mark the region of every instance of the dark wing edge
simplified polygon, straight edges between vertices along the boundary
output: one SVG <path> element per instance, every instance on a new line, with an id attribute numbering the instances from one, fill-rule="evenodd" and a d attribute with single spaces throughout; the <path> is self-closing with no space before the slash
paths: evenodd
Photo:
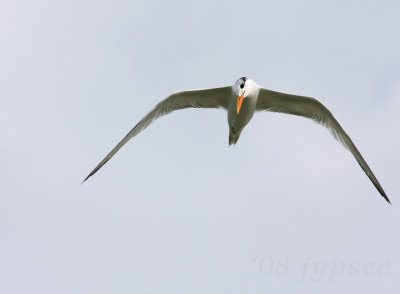
<path id="1" fill-rule="evenodd" d="M 350 138 L 328 108 L 315 98 L 288 94 L 273 91 L 261 88 L 259 94 L 259 96 L 256 107 L 256 111 L 269 111 L 297 115 L 309 118 L 322 125 L 328 128 L 334 137 L 343 144 L 344 147 L 350 151 L 355 158 L 362 169 L 385 200 L 390 204 L 391 203 L 388 197 L 370 168 Z"/>
<path id="2" fill-rule="evenodd" d="M 131 129 L 128 133 L 107 155 L 89 174 L 83 181 L 83 183 L 94 174 L 115 155 L 116 152 L 132 138 L 147 127 L 158 118 L 177 110 L 188 108 L 222 108 L 227 109 L 232 90 L 231 86 L 225 87 L 199 90 L 179 91 L 174 93 L 159 103 Z"/>

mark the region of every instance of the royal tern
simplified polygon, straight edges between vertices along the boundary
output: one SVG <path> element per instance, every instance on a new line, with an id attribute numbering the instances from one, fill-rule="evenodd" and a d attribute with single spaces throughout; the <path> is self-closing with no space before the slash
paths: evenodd
<path id="1" fill-rule="evenodd" d="M 243 77 L 236 81 L 234 85 L 225 87 L 198 90 L 180 91 L 174 93 L 159 103 L 145 116 L 136 125 L 111 151 L 90 173 L 83 182 L 93 175 L 126 143 L 133 137 L 150 125 L 153 121 L 176 110 L 188 108 L 223 108 L 227 110 L 229 129 L 229 145 L 236 144 L 244 127 L 247 125 L 256 111 L 270 111 L 296 115 L 309 118 L 328 128 L 336 139 L 342 143 L 353 155 L 359 164 L 376 188 L 386 201 L 390 203 L 389 199 L 375 176 L 350 138 L 329 110 L 320 102 L 314 98 L 288 94 L 273 91 L 262 88 L 249 78 Z"/>

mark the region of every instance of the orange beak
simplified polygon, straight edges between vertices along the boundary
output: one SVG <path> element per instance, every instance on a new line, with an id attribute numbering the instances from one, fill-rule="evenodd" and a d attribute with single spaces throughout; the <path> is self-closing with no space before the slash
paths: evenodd
<path id="1" fill-rule="evenodd" d="M 241 96 L 237 96 L 237 114 L 239 114 L 242 104 L 244 97 L 245 92 L 244 90 Z"/>

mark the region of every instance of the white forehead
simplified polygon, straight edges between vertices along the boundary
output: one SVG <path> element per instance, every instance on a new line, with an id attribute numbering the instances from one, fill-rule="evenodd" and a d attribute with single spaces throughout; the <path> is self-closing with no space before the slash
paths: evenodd
<path id="1" fill-rule="evenodd" d="M 236 81 L 235 85 L 245 84 L 248 79 L 247 77 L 242 77 L 240 78 Z"/>
<path id="2" fill-rule="evenodd" d="M 240 77 L 235 83 L 233 87 L 234 92 L 238 95 L 241 95 L 245 90 L 245 97 L 249 95 L 254 95 L 258 93 L 259 87 L 254 81 L 246 77 Z"/>

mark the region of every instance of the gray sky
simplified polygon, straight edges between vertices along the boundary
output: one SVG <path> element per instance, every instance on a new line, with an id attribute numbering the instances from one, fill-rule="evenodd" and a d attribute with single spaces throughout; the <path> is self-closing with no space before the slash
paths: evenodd
<path id="1" fill-rule="evenodd" d="M 400 125 L 398 115 L 400 104 L 400 6 L 397 1 L 204 1 L 193 3 L 185 1 L 4 1 L 0 2 L 0 116 L 2 139 L 0 147 L 0 293 L 347 293 L 399 293 L 400 242 L 399 173 Z M 79 183 L 141 117 L 163 98 L 175 90 L 231 85 L 244 74 L 269 89 L 317 97 L 331 109 L 361 151 L 393 203 L 390 207 L 379 194 L 353 158 L 324 128 L 306 119 L 271 113 L 258 113 L 244 131 L 235 148 L 228 147 L 228 129 L 225 112 L 221 110 L 183 110 L 162 118 L 130 142 L 86 184 Z"/>

